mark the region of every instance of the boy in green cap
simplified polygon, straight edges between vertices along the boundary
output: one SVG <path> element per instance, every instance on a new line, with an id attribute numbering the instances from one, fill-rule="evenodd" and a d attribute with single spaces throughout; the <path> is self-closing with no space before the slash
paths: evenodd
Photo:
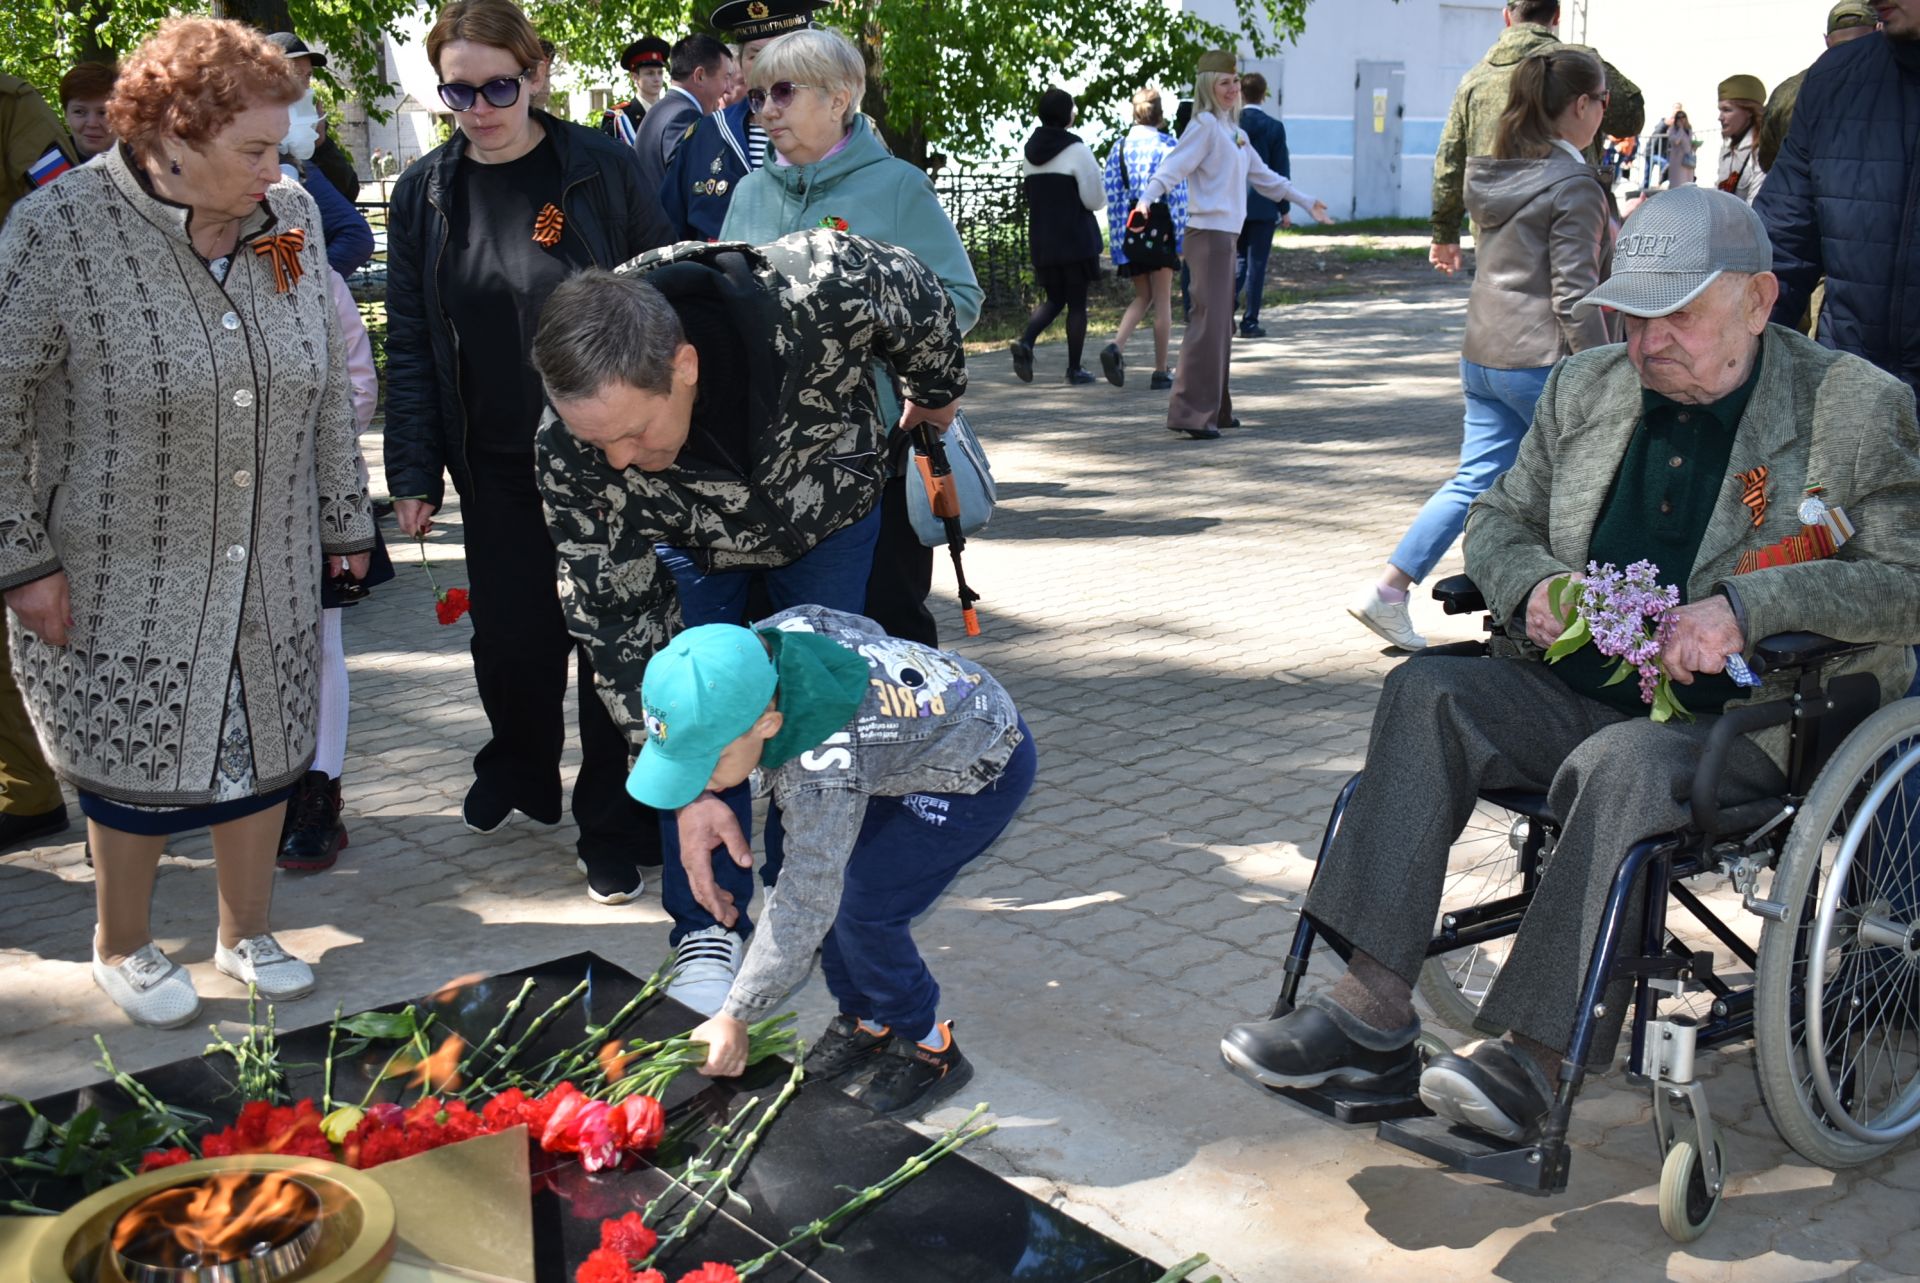
<path id="1" fill-rule="evenodd" d="M 733 1077 L 745 1067 L 748 1024 L 769 1014 L 805 978 L 815 949 L 840 1012 L 805 1057 L 809 1080 L 843 1082 L 851 1095 L 892 1116 L 915 1115 L 962 1087 L 973 1075 L 948 1022 L 937 1019 L 939 988 L 915 948 L 909 926 L 1008 825 L 1032 786 L 1037 759 L 1031 735 L 1005 690 L 984 669 L 957 655 L 890 636 L 866 617 L 798 605 L 752 628 L 713 623 L 684 630 L 649 662 L 641 689 L 648 736 L 627 785 L 634 798 L 662 810 L 680 809 L 762 772 L 762 789 L 776 800 L 766 831 L 768 902 L 723 1007 L 692 1034 L 710 1047 L 703 1074 Z M 735 859 L 750 868 L 751 853 L 729 841 Z"/>

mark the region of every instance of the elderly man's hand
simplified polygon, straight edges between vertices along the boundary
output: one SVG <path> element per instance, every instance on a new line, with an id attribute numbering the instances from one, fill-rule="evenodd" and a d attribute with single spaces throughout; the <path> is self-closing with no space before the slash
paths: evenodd
<path id="1" fill-rule="evenodd" d="M 1659 657 L 1659 665 L 1675 682 L 1690 686 L 1697 674 L 1716 674 L 1724 671 L 1726 655 L 1744 652 L 1745 641 L 1730 603 L 1725 596 L 1714 594 L 1700 601 L 1672 609 L 1663 617 L 1674 625 Z"/>
<path id="2" fill-rule="evenodd" d="M 1539 582 L 1531 592 L 1526 609 L 1526 634 L 1529 640 L 1543 649 L 1550 647 L 1565 630 L 1566 622 L 1552 610 L 1549 598 L 1551 586 L 1558 580 L 1564 580 L 1570 585 L 1579 583 L 1583 578 L 1582 574 L 1575 573 L 1562 576 L 1551 576 Z"/>
<path id="3" fill-rule="evenodd" d="M 732 809 L 715 794 L 706 793 L 678 811 L 676 818 L 680 843 L 679 853 L 693 897 L 723 926 L 732 927 L 740 916 L 730 893 L 718 886 L 712 871 L 711 852 L 723 844 L 736 864 L 751 870 L 753 860 L 751 848 Z"/>

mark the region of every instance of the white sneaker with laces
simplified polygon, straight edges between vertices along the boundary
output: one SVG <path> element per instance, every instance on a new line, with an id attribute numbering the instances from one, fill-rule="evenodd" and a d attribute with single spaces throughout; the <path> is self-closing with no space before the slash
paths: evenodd
<path id="1" fill-rule="evenodd" d="M 190 975 L 150 942 L 112 966 L 103 961 L 95 950 L 91 968 L 95 982 L 136 1024 L 163 1029 L 183 1027 L 197 1017 L 202 1007 Z"/>
<path id="2" fill-rule="evenodd" d="M 222 944 L 217 946 L 214 960 L 218 971 L 244 984 L 252 983 L 262 997 L 275 1001 L 291 1000 L 311 993 L 315 986 L 314 973 L 309 965 L 285 951 L 269 933 L 241 940 L 231 951 Z"/>
<path id="3" fill-rule="evenodd" d="M 1428 643 L 1412 626 L 1408 601 L 1394 603 L 1383 600 L 1377 584 L 1369 584 L 1347 608 L 1348 614 L 1394 646 L 1410 651 L 1424 649 Z"/>
<path id="4" fill-rule="evenodd" d="M 716 925 L 687 934 L 677 946 L 675 972 L 666 989 L 667 996 L 706 1016 L 716 1015 L 723 1005 L 739 968 L 745 942 L 740 936 L 723 926 Z"/>

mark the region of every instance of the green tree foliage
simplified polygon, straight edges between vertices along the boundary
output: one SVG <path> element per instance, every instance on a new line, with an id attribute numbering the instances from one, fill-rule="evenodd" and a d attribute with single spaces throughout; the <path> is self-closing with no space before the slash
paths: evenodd
<path id="1" fill-rule="evenodd" d="M 1194 61 L 1207 48 L 1230 47 L 1261 56 L 1303 28 L 1308 0 L 1236 0 L 1237 28 L 1222 27 L 1153 0 L 837 0 L 818 16 L 857 41 L 869 66 L 869 90 L 864 106 L 896 153 L 920 165 L 942 150 L 970 158 L 984 154 L 995 123 L 1030 118 L 1038 93 L 1053 84 L 1081 84 L 1082 118 L 1112 117 L 1135 89 L 1149 83 L 1176 90 L 1190 83 Z M 65 68 L 86 53 L 128 50 L 170 12 L 207 12 L 207 0 L 27 0 L 0 29 L 0 60 L 50 93 Z M 330 53 L 330 79 L 369 100 L 386 86 L 379 75 L 380 33 L 420 6 L 420 0 L 212 0 L 215 11 L 273 30 L 288 26 Z M 524 0 L 536 25 L 573 67 L 613 68 L 620 48 L 648 31 L 669 36 L 706 22 L 715 0 L 634 0 L 615 6 L 600 0 Z"/>

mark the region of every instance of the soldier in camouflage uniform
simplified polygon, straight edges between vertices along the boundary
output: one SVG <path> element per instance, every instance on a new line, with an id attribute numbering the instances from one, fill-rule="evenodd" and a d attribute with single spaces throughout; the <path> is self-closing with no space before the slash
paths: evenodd
<path id="1" fill-rule="evenodd" d="M 1526 57 L 1562 46 L 1551 28 L 1560 20 L 1557 0 L 1508 0 L 1505 16 L 1508 28 L 1487 54 L 1463 79 L 1456 93 L 1434 160 L 1432 196 L 1432 243 L 1429 259 L 1438 269 L 1449 274 L 1460 269 L 1461 224 L 1465 215 L 1464 176 L 1468 157 L 1492 155 L 1498 121 L 1508 102 L 1511 73 Z M 1646 119 L 1640 88 L 1603 59 L 1610 98 L 1599 133 L 1608 137 L 1637 136 Z M 1588 150 L 1588 159 L 1597 165 L 1600 159 L 1599 139 Z"/>
<path id="2" fill-rule="evenodd" d="M 636 753 L 648 736 L 640 689 L 647 661 L 684 625 L 745 622 L 750 581 L 760 578 L 776 609 L 807 603 L 855 613 L 863 607 L 884 476 L 879 459 L 892 424 L 883 420 L 871 367 L 882 362 L 899 383 L 905 408 L 901 425 L 950 422 L 967 380 L 955 311 L 936 276 L 906 251 L 861 237 L 814 228 L 763 245 L 683 243 L 649 253 L 612 272 L 586 271 L 557 288 L 543 313 L 532 355 L 551 402 L 535 443 L 537 475 L 559 557 L 560 597 L 568 627 L 592 657 L 597 689 Z M 754 883 L 749 849 L 750 795 L 741 785 L 664 817 L 663 903 L 672 916 L 680 971 L 669 993 L 708 1015 L 720 1008 L 738 965 Z M 780 836 L 770 823 L 767 882 L 777 878 Z"/>

